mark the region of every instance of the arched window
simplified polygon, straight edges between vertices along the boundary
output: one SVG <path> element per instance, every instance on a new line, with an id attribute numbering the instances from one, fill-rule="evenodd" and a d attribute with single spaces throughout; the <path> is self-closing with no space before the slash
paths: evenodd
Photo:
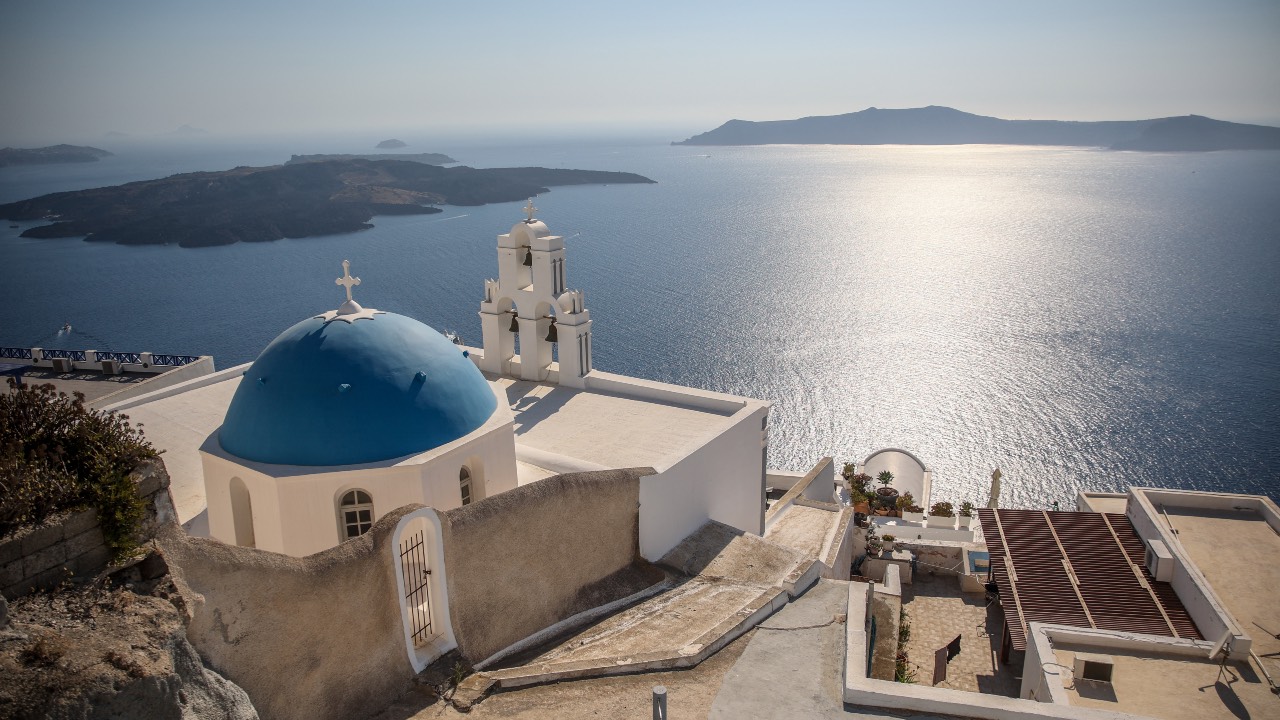
<path id="1" fill-rule="evenodd" d="M 344 540 L 357 537 L 369 531 L 373 522 L 374 510 L 371 497 L 365 490 L 351 490 L 343 495 L 340 503 L 339 518 Z"/>
<path id="2" fill-rule="evenodd" d="M 471 503 L 473 498 L 472 493 L 472 478 L 471 473 L 468 467 L 463 466 L 460 471 L 459 477 L 462 505 L 467 505 Z"/>

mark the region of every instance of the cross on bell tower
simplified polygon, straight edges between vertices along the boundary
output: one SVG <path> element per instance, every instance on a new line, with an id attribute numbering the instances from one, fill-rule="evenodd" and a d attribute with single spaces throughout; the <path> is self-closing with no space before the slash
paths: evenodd
<path id="1" fill-rule="evenodd" d="M 526 223 L 530 223 L 534 222 L 534 214 L 538 209 L 533 204 L 533 198 L 529 198 L 526 205 L 523 210 L 526 214 Z"/>

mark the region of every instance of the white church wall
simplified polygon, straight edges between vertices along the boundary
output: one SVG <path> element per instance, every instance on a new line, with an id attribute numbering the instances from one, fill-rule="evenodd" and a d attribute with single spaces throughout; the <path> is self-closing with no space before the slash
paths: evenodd
<path id="1" fill-rule="evenodd" d="M 201 452 L 201 460 L 207 499 L 207 518 L 209 530 L 209 536 L 224 542 L 234 542 L 234 524 L 230 503 L 230 473 L 218 471 L 218 459 Z"/>
<path id="2" fill-rule="evenodd" d="M 766 417 L 767 405 L 760 403 L 733 416 L 727 427 L 680 461 L 656 474 L 640 478 L 640 553 L 649 561 L 656 561 L 710 519 L 758 535 L 764 533 L 764 446 L 761 427 Z"/>
<path id="3" fill-rule="evenodd" d="M 374 521 L 407 504 L 422 504 L 442 510 L 461 506 L 460 469 L 466 465 L 472 472 L 473 500 L 505 492 L 517 486 L 513 416 L 501 388 L 490 386 L 500 402 L 487 423 L 461 439 L 416 456 L 387 463 L 334 467 L 285 466 L 243 462 L 223 451 L 214 432 L 206 441 L 200 452 L 208 503 L 210 536 L 229 544 L 237 544 L 236 523 L 230 497 L 232 478 L 240 478 L 248 489 L 252 505 L 255 547 L 300 557 L 333 547 L 345 539 L 340 518 L 340 496 L 357 488 L 372 496 Z"/>

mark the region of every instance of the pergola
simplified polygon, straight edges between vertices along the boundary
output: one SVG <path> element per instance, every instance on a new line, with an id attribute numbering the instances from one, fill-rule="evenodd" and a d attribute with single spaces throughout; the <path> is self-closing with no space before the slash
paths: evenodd
<path id="1" fill-rule="evenodd" d="M 1007 661 L 1009 650 L 1025 651 L 1029 624 L 1037 622 L 1182 638 L 1203 639 L 1170 583 L 1156 581 L 1144 564 L 1145 545 L 1124 514 L 998 509 L 977 510 L 990 554 L 991 579 L 997 584 L 1006 621 L 1000 656 Z"/>

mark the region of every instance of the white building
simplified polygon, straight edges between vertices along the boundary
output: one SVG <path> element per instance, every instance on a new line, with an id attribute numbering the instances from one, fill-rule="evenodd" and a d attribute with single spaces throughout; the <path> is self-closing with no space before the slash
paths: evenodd
<path id="1" fill-rule="evenodd" d="M 768 402 L 605 373 L 592 367 L 591 320 L 582 292 L 566 288 L 565 243 L 536 218 L 530 201 L 525 218 L 498 239 L 499 279 L 485 281 L 480 311 L 483 349 L 460 347 L 413 318 L 361 307 L 351 295 L 359 281 L 344 270 L 345 303 L 284 330 L 255 361 L 113 406 L 145 424 L 149 438 L 165 451 L 180 519 L 192 533 L 297 556 L 321 551 L 363 531 L 386 512 L 414 502 L 445 510 L 562 472 L 637 467 L 655 469 L 640 485 L 640 551 L 654 561 L 710 519 L 759 535 L 764 529 Z"/>

